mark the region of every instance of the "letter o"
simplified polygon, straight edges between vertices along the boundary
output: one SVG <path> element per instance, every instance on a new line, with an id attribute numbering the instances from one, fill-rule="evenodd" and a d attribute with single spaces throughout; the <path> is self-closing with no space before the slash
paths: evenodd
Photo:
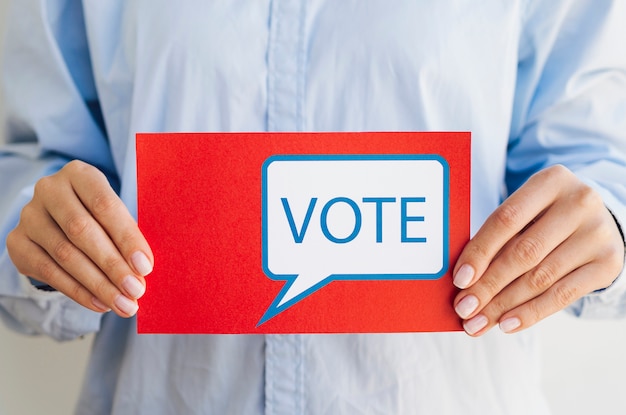
<path id="1" fill-rule="evenodd" d="M 321 229 L 325 237 L 330 241 L 336 243 L 347 243 L 351 241 L 359 234 L 362 222 L 361 212 L 357 204 L 351 199 L 344 197 L 337 197 L 328 201 L 324 206 L 321 212 L 320 219 L 320 223 Z M 328 228 L 327 217 L 329 209 L 335 204 L 341 202 L 348 204 L 353 210 L 355 218 L 355 223 L 354 228 L 351 234 L 344 238 L 338 238 L 331 234 Z"/>

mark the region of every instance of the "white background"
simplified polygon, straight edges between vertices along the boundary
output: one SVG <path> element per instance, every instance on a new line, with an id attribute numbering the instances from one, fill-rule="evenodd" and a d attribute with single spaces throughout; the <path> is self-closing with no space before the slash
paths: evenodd
<path id="1" fill-rule="evenodd" d="M 579 321 L 561 313 L 544 321 L 536 327 L 542 334 L 544 354 L 544 388 L 555 415 L 610 414 L 626 414 L 626 321 Z M 10 332 L 0 324 L 0 415 L 31 414 L 63 415 L 71 413 L 78 391 L 91 341 L 90 337 L 69 343 L 59 344 L 44 338 L 27 338 Z M 8 0 L 0 0 L 0 29 L 4 29 L 4 18 Z"/>

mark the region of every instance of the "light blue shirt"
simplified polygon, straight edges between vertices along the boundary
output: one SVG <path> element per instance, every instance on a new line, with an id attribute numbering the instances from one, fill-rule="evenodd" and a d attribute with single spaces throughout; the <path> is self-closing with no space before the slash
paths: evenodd
<path id="1" fill-rule="evenodd" d="M 16 225 L 21 207 L 29 200 L 36 179 L 57 170 L 70 159 L 82 159 L 104 170 L 131 211 L 136 212 L 134 137 L 137 131 L 322 131 L 456 130 L 472 132 L 472 233 L 510 192 L 543 167 L 561 162 L 599 191 L 619 222 L 626 224 L 626 2 L 617 0 L 484 1 L 280 0 L 231 1 L 109 0 L 15 0 L 10 18 L 4 76 L 9 145 L 0 152 L 0 240 Z M 97 331 L 77 414 L 359 414 L 547 414 L 547 407 L 540 391 L 540 363 L 534 329 L 507 336 L 495 329 L 477 340 L 462 333 L 337 335 L 201 336 L 137 335 L 135 320 L 85 310 L 61 294 L 39 291 L 13 267 L 4 248 L 0 248 L 0 314 L 5 322 L 19 331 L 66 340 Z M 579 316 L 618 316 L 626 313 L 624 277 L 607 289 L 587 296 L 569 309 Z"/>

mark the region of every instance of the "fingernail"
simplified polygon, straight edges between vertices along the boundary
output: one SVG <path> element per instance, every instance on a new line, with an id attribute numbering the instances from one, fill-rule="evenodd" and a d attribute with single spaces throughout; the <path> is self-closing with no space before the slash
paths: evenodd
<path id="1" fill-rule="evenodd" d="M 118 295 L 115 300 L 115 304 L 121 311 L 130 316 L 135 315 L 138 309 L 138 305 L 133 301 L 122 295 Z"/>
<path id="2" fill-rule="evenodd" d="M 454 277 L 453 282 L 455 286 L 462 289 L 466 288 L 471 282 L 474 276 L 474 270 L 472 266 L 468 264 L 463 264 L 458 270 Z"/>
<path id="3" fill-rule="evenodd" d="M 144 253 L 139 250 L 131 255 L 131 260 L 132 264 L 135 269 L 141 276 L 145 276 L 151 273 L 153 269 L 152 264 Z"/>
<path id="4" fill-rule="evenodd" d="M 472 335 L 478 332 L 484 328 L 488 323 L 488 318 L 483 315 L 478 315 L 464 323 L 463 326 L 465 330 L 468 334 Z"/>
<path id="5" fill-rule="evenodd" d="M 479 304 L 477 297 L 473 295 L 468 295 L 459 302 L 455 308 L 456 313 L 462 318 L 465 319 L 475 311 Z"/>
<path id="6" fill-rule="evenodd" d="M 126 276 L 122 282 L 122 286 L 127 293 L 131 296 L 136 299 L 140 298 L 145 292 L 145 288 L 143 284 L 136 278 L 132 276 Z"/>
<path id="7" fill-rule="evenodd" d="M 110 311 L 110 307 L 109 307 L 103 303 L 97 298 L 96 297 L 92 297 L 92 304 L 104 312 L 106 312 Z"/>
<path id="8" fill-rule="evenodd" d="M 501 330 L 505 333 L 509 333 L 513 331 L 521 326 L 521 321 L 519 318 L 515 317 L 511 317 L 504 320 L 499 323 L 499 326 Z"/>

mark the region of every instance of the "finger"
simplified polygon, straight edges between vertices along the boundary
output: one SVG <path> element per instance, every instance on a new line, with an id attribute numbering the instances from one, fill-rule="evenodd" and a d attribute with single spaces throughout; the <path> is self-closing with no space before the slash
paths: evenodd
<path id="1" fill-rule="evenodd" d="M 455 285 L 461 289 L 469 287 L 481 276 L 491 262 L 507 243 L 511 239 L 539 217 L 556 199 L 565 181 L 570 182 L 573 175 L 565 168 L 561 166 L 554 166 L 533 175 L 528 181 L 501 204 L 489 217 L 473 238 L 469 241 L 459 257 L 453 271 Z"/>
<path id="2" fill-rule="evenodd" d="M 581 218 L 569 214 L 570 210 L 566 204 L 555 204 L 552 208 L 543 214 L 533 225 L 528 227 L 522 234 L 515 237 L 509 242 L 476 283 L 458 294 L 455 303 L 455 309 L 461 318 L 468 319 L 474 316 L 506 287 L 519 277 L 534 268 L 562 243 L 570 237 L 573 229 L 577 228 Z"/>
<path id="3" fill-rule="evenodd" d="M 42 215 L 31 218 L 32 229 L 38 231 L 28 235 L 30 239 L 40 247 L 70 276 L 88 290 L 100 303 L 113 310 L 122 317 L 128 317 L 136 314 L 138 306 L 132 295 L 128 293 L 122 293 L 96 265 L 80 250 L 69 240 L 58 226 L 49 216 Z M 127 278 L 135 279 L 134 275 Z M 54 284 L 48 284 L 54 287 L 58 289 Z M 123 282 L 124 287 L 129 285 Z"/>
<path id="4" fill-rule="evenodd" d="M 105 312 L 109 310 L 107 306 L 103 304 L 86 288 L 67 273 L 38 245 L 26 237 L 16 237 L 16 233 L 14 230 L 7 239 L 7 246 L 10 246 L 9 253 L 11 259 L 21 274 L 29 276 L 53 287 L 83 306 L 97 312 Z"/>
<path id="5" fill-rule="evenodd" d="M 588 275 L 589 279 L 582 284 L 583 295 L 596 290 L 608 287 L 620 272 L 623 262 L 623 241 L 611 221 L 605 221 L 604 225 L 592 220 L 557 248 L 533 269 L 509 285 L 497 296 L 477 315 L 464 323 L 466 330 L 469 334 L 480 335 L 498 322 L 502 331 L 511 332 L 534 325 L 539 319 L 535 319 L 523 325 L 519 317 L 507 317 L 513 310 L 542 296 L 563 281 L 568 279 L 582 268 L 595 270 L 593 274 Z M 571 303 L 557 302 L 563 308 Z M 550 311 L 540 318 L 542 318 L 556 312 Z"/>
<path id="6" fill-rule="evenodd" d="M 553 251 L 538 265 L 519 278 L 492 300 L 491 304 L 500 312 L 497 318 L 509 310 L 530 300 L 545 292 L 558 281 L 580 267 L 591 263 L 596 260 L 606 264 L 607 268 L 611 268 L 611 246 L 604 247 L 601 243 L 590 243 L 591 233 L 583 230 L 574 234 Z M 609 269 L 604 273 L 593 279 L 593 290 L 604 288 L 612 283 L 614 276 Z M 614 256 L 619 258 L 622 254 L 618 253 Z"/>
<path id="7" fill-rule="evenodd" d="M 507 333 L 513 333 L 529 327 L 535 324 L 541 320 L 563 309 L 594 290 L 595 284 L 595 277 L 606 271 L 602 265 L 596 262 L 593 262 L 577 269 L 564 278 L 560 280 L 552 286 L 543 294 L 519 306 L 502 316 L 499 323 L 501 330 Z"/>
<path id="8" fill-rule="evenodd" d="M 106 178 L 101 172 L 89 165 L 76 163 L 78 165 L 69 167 L 79 171 L 72 175 L 71 183 L 74 190 L 85 207 L 92 215 L 113 241 L 115 245 L 124 258 L 138 276 L 145 276 L 152 271 L 153 255 L 149 246 L 138 227 L 135 220 L 121 200 L 111 187 Z M 83 170 L 96 170 L 91 174 L 80 174 Z M 76 180 L 78 176 L 82 180 Z"/>
<path id="9" fill-rule="evenodd" d="M 562 253 L 561 261 L 564 269 L 569 264 L 583 263 L 585 264 L 570 272 L 563 278 L 552 284 L 544 284 L 551 287 L 545 290 L 543 295 L 536 297 L 546 299 L 546 294 L 552 291 L 554 301 L 542 313 L 541 301 L 537 307 L 532 307 L 535 301 L 534 297 L 523 303 L 529 305 L 532 311 L 531 318 L 525 320 L 515 316 L 511 317 L 511 313 L 515 313 L 516 308 L 503 314 L 499 319 L 502 331 L 512 332 L 531 326 L 543 318 L 557 311 L 556 307 L 564 308 L 582 296 L 594 291 L 610 286 L 618 276 L 623 266 L 624 251 L 623 240 L 616 227 L 612 217 L 608 211 L 604 210 L 598 221 L 591 221 L 587 227 L 574 235 L 567 243 L 572 245 L 568 248 L 563 247 L 569 254 Z M 564 282 L 571 282 L 582 290 L 582 294 L 575 295 L 568 291 Z M 549 280 L 549 276 L 543 277 L 534 275 L 535 280 L 531 285 L 539 285 L 544 278 Z M 575 298 L 571 301 L 566 301 L 568 297 Z M 538 275 L 550 273 L 540 271 Z M 585 276 L 586 280 L 581 279 Z"/>
<path id="10" fill-rule="evenodd" d="M 466 331 L 471 335 L 479 335 L 487 331 L 501 320 L 502 316 L 517 307 L 543 294 L 561 279 L 569 274 L 579 267 L 592 261 L 593 257 L 592 250 L 577 249 L 586 237 L 581 233 L 577 233 L 574 237 L 570 238 L 551 253 L 538 265 L 514 281 L 490 301 L 479 313 L 476 317 L 472 316 L 464 324 Z M 514 321 L 509 321 L 507 327 L 511 328 Z"/>
<path id="11" fill-rule="evenodd" d="M 64 182 L 56 182 L 54 188 L 58 197 L 43 198 L 45 204 L 44 208 L 50 215 L 53 221 L 57 223 L 62 231 L 76 248 L 84 253 L 113 283 L 120 290 L 126 292 L 130 298 L 139 298 L 145 291 L 145 280 L 140 276 L 136 276 L 109 236 L 100 225 L 85 208 L 70 186 Z M 42 192 L 48 191 L 46 182 L 42 180 L 40 187 L 43 187 Z M 111 295 L 106 298 L 110 306 Z M 92 274 L 72 274 L 88 276 Z M 53 246 L 47 244 L 44 248 Z M 39 229 L 35 225 L 32 229 Z M 36 222 L 36 218 L 30 220 Z"/>

